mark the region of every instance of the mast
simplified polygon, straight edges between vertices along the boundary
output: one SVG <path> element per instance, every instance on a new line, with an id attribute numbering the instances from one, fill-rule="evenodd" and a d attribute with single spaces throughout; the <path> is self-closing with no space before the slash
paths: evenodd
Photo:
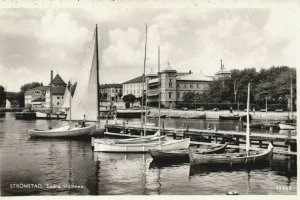
<path id="1" fill-rule="evenodd" d="M 247 155 L 248 157 L 250 146 L 250 131 L 249 112 L 250 96 L 250 81 L 248 84 L 248 88 L 247 103 L 247 121 L 246 136 L 246 149 Z"/>
<path id="2" fill-rule="evenodd" d="M 52 100 L 53 102 L 52 97 L 52 89 L 53 75 L 53 70 L 51 70 L 50 85 L 50 91 L 49 89 L 50 93 L 50 111 L 51 115 L 53 111 L 53 104 Z"/>
<path id="3" fill-rule="evenodd" d="M 71 81 L 69 81 L 69 87 L 70 97 L 69 101 L 70 105 L 69 110 L 70 117 L 69 121 L 71 124 L 71 108 L 72 102 L 71 104 L 72 100 L 72 94 L 71 89 L 72 91 L 71 86 Z"/>
<path id="4" fill-rule="evenodd" d="M 159 117 L 158 116 L 159 128 L 159 145 L 161 150 L 161 139 L 160 137 L 161 133 L 160 135 L 161 125 L 161 119 L 160 115 L 161 109 L 161 81 L 160 66 L 160 46 L 158 46 L 158 93 L 159 91 L 158 101 Z"/>
<path id="5" fill-rule="evenodd" d="M 99 86 L 99 63 L 98 48 L 98 30 L 97 25 L 96 23 L 95 34 L 95 43 L 96 47 L 95 45 L 96 49 L 96 61 L 97 77 L 97 106 L 98 110 L 97 117 L 97 121 L 101 120 L 100 119 L 100 110 L 99 101 L 100 103 L 99 99 L 100 101 Z"/>
<path id="6" fill-rule="evenodd" d="M 267 102 L 267 95 L 266 97 L 266 125 L 268 122 L 268 118 L 267 111 L 268 113 Z"/>
<path id="7" fill-rule="evenodd" d="M 145 79 L 145 74 L 146 62 L 146 58 L 147 42 L 147 24 L 145 24 L 146 31 L 145 46 L 144 64 L 143 73 L 143 79 L 142 94 L 142 102 L 141 104 L 142 108 L 141 117 L 141 124 L 143 124 L 143 112 L 144 108 L 142 107 L 144 107 L 143 103 L 144 99 L 144 95 Z M 145 128 L 146 122 L 146 115 L 147 110 L 145 110 L 145 114 L 144 129 L 144 135 L 146 135 L 146 126 Z"/>
<path id="8" fill-rule="evenodd" d="M 293 88 L 292 79 L 292 75 L 291 78 L 291 86 L 290 97 L 291 95 L 290 104 L 291 104 L 290 109 L 291 115 L 291 119 L 293 119 Z"/>

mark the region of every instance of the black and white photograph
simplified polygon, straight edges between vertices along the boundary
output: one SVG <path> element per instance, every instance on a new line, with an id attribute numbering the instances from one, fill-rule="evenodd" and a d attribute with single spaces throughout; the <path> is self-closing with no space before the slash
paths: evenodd
<path id="1" fill-rule="evenodd" d="M 43 1 L 0 0 L 0 197 L 26 197 L 112 196 L 122 198 L 128 195 L 141 198 L 152 197 L 192 198 L 202 198 L 215 195 L 230 197 L 240 195 L 250 197 L 257 194 L 261 198 L 276 195 L 281 198 L 296 199 L 298 190 L 297 165 L 297 79 L 299 60 L 300 5 L 298 0 L 242 1 L 196 1 L 169 0 L 163 1 L 97 0 Z"/>

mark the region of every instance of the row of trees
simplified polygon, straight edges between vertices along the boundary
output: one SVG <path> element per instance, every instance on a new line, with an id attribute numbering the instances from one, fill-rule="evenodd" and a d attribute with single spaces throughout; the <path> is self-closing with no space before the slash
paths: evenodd
<path id="1" fill-rule="evenodd" d="M 296 69 L 285 66 L 275 67 L 274 66 L 268 69 L 262 69 L 257 73 L 255 68 L 239 70 L 235 69 L 231 71 L 232 75 L 231 78 L 222 79 L 213 81 L 210 85 L 208 90 L 203 93 L 196 93 L 188 92 L 183 95 L 183 103 L 232 103 L 236 104 L 238 101 L 245 104 L 247 100 L 247 87 L 249 81 L 251 84 L 251 91 L 250 95 L 251 103 L 262 107 L 265 103 L 266 96 L 269 104 L 280 104 L 286 106 L 289 102 L 290 96 L 291 80 L 293 84 L 293 101 L 295 104 L 296 92 Z"/>

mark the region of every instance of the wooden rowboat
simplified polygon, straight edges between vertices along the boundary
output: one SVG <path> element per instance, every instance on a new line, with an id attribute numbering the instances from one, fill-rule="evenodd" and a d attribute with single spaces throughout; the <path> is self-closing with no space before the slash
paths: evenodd
<path id="1" fill-rule="evenodd" d="M 189 147 L 190 140 L 188 137 L 187 139 L 179 140 L 170 140 L 158 142 L 146 143 L 141 143 L 125 144 L 105 143 L 94 143 L 94 151 L 104 152 L 108 152 L 129 153 L 146 153 L 150 150 L 153 149 L 172 150 L 181 149 L 185 149 Z"/>
<path id="2" fill-rule="evenodd" d="M 206 149 L 197 148 L 195 149 L 190 149 L 174 150 L 170 151 L 158 150 L 157 149 L 153 150 L 149 150 L 150 155 L 152 156 L 153 160 L 160 161 L 177 161 L 188 162 L 189 160 L 189 153 L 192 152 L 198 154 L 209 154 L 220 153 L 224 151 L 227 145 L 226 142 L 225 144 L 212 146 L 210 148 Z"/>
<path id="3" fill-rule="evenodd" d="M 47 130 L 41 130 L 37 129 L 33 130 L 28 130 L 28 134 L 32 137 L 67 137 L 84 136 L 88 136 L 92 135 L 95 131 L 96 127 L 96 125 L 87 125 L 87 127 L 70 127 L 70 125 L 66 125 L 61 127 Z"/>
<path id="4" fill-rule="evenodd" d="M 104 143 L 109 144 L 107 143 L 121 144 L 125 144 L 142 143 L 152 143 L 159 140 L 159 137 L 163 142 L 166 138 L 166 136 L 160 136 L 157 131 L 154 135 L 144 136 L 140 136 L 135 138 L 125 139 L 114 139 L 116 140 L 110 139 L 96 138 L 92 138 L 91 143 L 91 144 L 93 147 L 95 143 Z"/>
<path id="5" fill-rule="evenodd" d="M 189 153 L 189 160 L 191 163 L 198 164 L 231 164 L 229 165 L 238 164 L 242 164 L 242 165 L 258 163 L 263 162 L 268 162 L 271 158 L 273 154 L 273 147 L 271 143 L 270 143 L 267 150 L 259 152 L 256 151 L 252 152 L 250 150 L 249 155 L 242 153 L 238 153 L 220 154 L 206 155 L 193 153 Z"/>

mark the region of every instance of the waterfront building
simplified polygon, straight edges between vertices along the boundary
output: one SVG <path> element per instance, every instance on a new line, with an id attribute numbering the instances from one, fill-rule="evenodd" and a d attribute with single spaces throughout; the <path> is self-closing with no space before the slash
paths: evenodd
<path id="1" fill-rule="evenodd" d="M 226 70 L 224 64 L 223 65 L 222 60 L 220 60 L 221 62 L 221 66 L 219 71 L 215 74 L 214 79 L 214 80 L 218 80 L 227 78 L 231 78 L 231 71 Z"/>
<path id="2" fill-rule="evenodd" d="M 122 96 L 122 84 L 103 84 L 101 85 L 100 86 L 100 90 L 101 100 L 111 102 L 115 102 L 119 101 Z"/>
<path id="3" fill-rule="evenodd" d="M 174 108 L 177 102 L 183 101 L 182 98 L 185 92 L 196 92 L 201 93 L 207 89 L 212 81 L 211 77 L 203 75 L 202 73 L 192 73 L 192 71 L 186 72 L 179 72 L 168 65 L 168 67 L 161 71 L 161 105 L 167 108 Z M 158 100 L 159 89 L 158 78 L 154 78 L 149 80 L 148 85 L 148 100 L 149 104 L 157 104 Z"/>
<path id="4" fill-rule="evenodd" d="M 145 90 L 146 86 L 144 82 L 143 81 L 143 76 L 140 76 L 130 80 L 123 83 L 122 84 L 123 96 L 130 94 L 132 94 L 136 96 L 137 97 L 141 97 L 142 95 L 143 85 L 144 83 L 144 88 Z"/>
<path id="5" fill-rule="evenodd" d="M 40 87 L 33 88 L 26 91 L 24 95 L 25 103 L 25 107 L 28 107 L 26 106 L 31 105 L 33 107 L 45 107 L 45 99 L 46 93 L 49 89 L 49 86 L 38 86 Z"/>
<path id="6" fill-rule="evenodd" d="M 50 92 L 50 88 L 51 86 L 52 100 L 52 104 L 54 109 L 58 109 L 62 104 L 63 102 L 63 98 L 66 87 L 66 84 L 60 76 L 59 74 L 56 75 L 54 79 L 53 78 L 53 73 L 51 70 L 51 80 L 49 85 L 47 86 L 41 86 L 27 90 L 25 93 L 25 107 L 31 104 L 32 108 L 50 108 L 51 106 Z"/>

